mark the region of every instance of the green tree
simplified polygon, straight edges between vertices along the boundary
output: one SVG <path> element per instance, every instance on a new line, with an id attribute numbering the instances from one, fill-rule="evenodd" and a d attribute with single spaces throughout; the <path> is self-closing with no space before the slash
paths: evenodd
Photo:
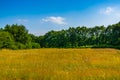
<path id="1" fill-rule="evenodd" d="M 6 25 L 4 29 L 4 31 L 6 31 L 10 33 L 13 37 L 15 42 L 25 45 L 32 43 L 31 42 L 31 38 L 29 34 L 28 35 L 28 30 L 24 27 L 26 26 L 20 25 L 14 24 L 16 25 L 12 24 L 14 25 L 9 26 L 11 25 Z M 27 45 L 27 47 L 28 47 L 28 46 Z"/>
<path id="2" fill-rule="evenodd" d="M 10 49 L 15 48 L 13 39 L 12 34 L 11 36 L 8 32 L 2 31 L 0 31 L 0 48 L 12 48 Z"/>
<path id="3" fill-rule="evenodd" d="M 78 46 L 77 37 L 76 29 L 72 27 L 71 27 L 67 30 L 68 38 L 68 44 L 66 45 L 69 45 L 71 47 L 77 47 Z"/>
<path id="4" fill-rule="evenodd" d="M 77 27 L 76 30 L 77 35 L 76 39 L 77 37 L 78 46 L 84 46 L 88 43 L 87 42 L 88 37 L 87 39 L 88 35 L 88 31 L 87 27 L 83 26 L 81 27 Z"/>
<path id="5" fill-rule="evenodd" d="M 120 22 L 114 25 L 111 26 L 113 26 L 112 29 L 112 38 L 113 36 L 112 41 L 113 45 L 119 45 L 120 43 Z"/>

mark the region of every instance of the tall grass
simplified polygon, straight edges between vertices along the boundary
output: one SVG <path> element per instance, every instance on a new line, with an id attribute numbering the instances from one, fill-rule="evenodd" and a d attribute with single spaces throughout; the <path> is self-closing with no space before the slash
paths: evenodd
<path id="1" fill-rule="evenodd" d="M 5 49 L 0 51 L 0 80 L 120 80 L 120 50 L 112 49 L 40 49 L 22 50 L 5 50 Z"/>

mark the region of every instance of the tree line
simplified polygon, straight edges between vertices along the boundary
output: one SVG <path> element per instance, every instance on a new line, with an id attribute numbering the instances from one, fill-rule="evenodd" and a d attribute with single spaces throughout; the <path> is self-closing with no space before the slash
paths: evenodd
<path id="1" fill-rule="evenodd" d="M 41 36 L 36 36 L 32 34 L 28 33 L 28 31 L 25 27 L 24 25 L 19 25 L 15 24 L 11 25 L 7 25 L 3 28 L 0 29 L 0 48 L 18 49 L 24 49 L 41 48 L 80 48 L 84 47 L 84 48 L 88 47 L 93 48 L 120 48 L 120 21 L 119 23 L 107 26 L 108 27 L 102 26 L 89 27 L 83 26 L 81 27 L 79 26 L 75 28 L 76 27 L 70 27 L 69 29 L 65 30 L 56 31 L 52 30 L 46 33 L 45 35 Z"/>

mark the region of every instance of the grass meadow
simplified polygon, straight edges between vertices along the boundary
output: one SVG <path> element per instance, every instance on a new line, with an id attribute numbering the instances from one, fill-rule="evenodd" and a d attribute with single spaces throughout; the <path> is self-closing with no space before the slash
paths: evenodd
<path id="1" fill-rule="evenodd" d="M 88 49 L 54 49 L 50 48 L 52 49 L 40 49 L 22 50 L 5 50 L 7 49 L 0 50 L 0 80 L 120 80 L 120 50 L 114 49 Z"/>

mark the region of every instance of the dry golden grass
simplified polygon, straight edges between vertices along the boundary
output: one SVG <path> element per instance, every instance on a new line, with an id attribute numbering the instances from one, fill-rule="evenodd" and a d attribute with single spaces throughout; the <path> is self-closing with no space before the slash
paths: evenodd
<path id="1" fill-rule="evenodd" d="M 0 80 L 120 80 L 120 50 L 112 49 L 40 49 L 22 50 L 7 50 L 3 49 L 5 50 L 0 50 Z"/>

